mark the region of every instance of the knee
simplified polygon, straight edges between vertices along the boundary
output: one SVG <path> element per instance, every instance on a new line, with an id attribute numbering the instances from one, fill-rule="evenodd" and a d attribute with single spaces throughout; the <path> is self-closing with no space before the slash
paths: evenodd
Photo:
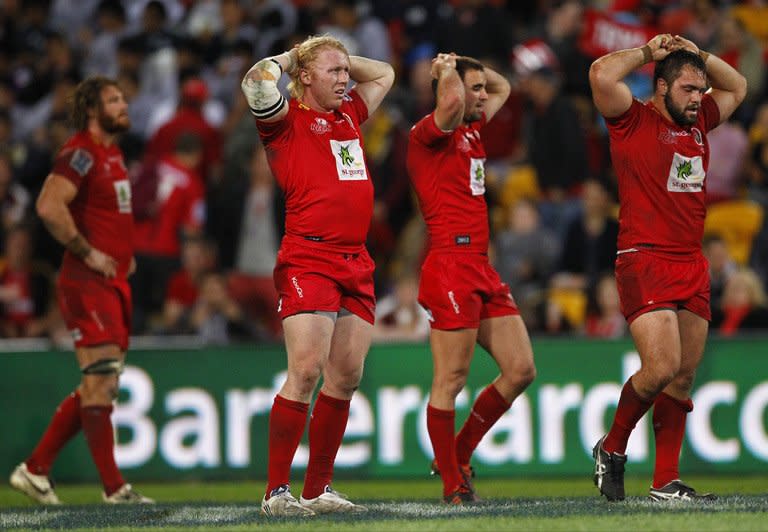
<path id="1" fill-rule="evenodd" d="M 641 395 L 652 397 L 660 392 L 677 377 L 680 368 L 679 364 L 670 362 L 662 364 L 658 364 L 645 370 L 640 371 L 645 374 L 645 379 L 633 379 L 633 384 Z"/>
<path id="2" fill-rule="evenodd" d="M 465 386 L 468 374 L 468 370 L 463 368 L 454 370 L 438 372 L 435 375 L 433 381 L 433 388 L 439 390 L 444 394 L 455 398 Z"/>
<path id="3" fill-rule="evenodd" d="M 528 360 L 520 361 L 510 366 L 506 366 L 501 369 L 500 379 L 504 381 L 508 388 L 521 391 L 528 387 L 533 381 L 537 374 L 535 365 L 532 359 Z"/>
<path id="4" fill-rule="evenodd" d="M 324 380 L 324 387 L 334 395 L 341 397 L 346 397 L 351 398 L 354 393 L 358 388 L 361 380 L 363 371 L 362 367 L 340 372 L 335 372 L 327 371 Z"/>
<path id="5" fill-rule="evenodd" d="M 296 391 L 302 395 L 310 395 L 316 386 L 322 372 L 322 368 L 319 361 L 308 361 L 289 368 L 287 380 L 292 384 Z"/>
<path id="6" fill-rule="evenodd" d="M 81 402 L 85 405 L 109 405 L 118 397 L 118 375 L 87 375 L 82 377 L 80 388 Z"/>
<path id="7" fill-rule="evenodd" d="M 671 383 L 678 391 L 682 395 L 690 394 L 689 393 L 692 389 L 695 378 L 695 371 L 689 371 L 682 369 L 678 374 L 672 381 Z"/>

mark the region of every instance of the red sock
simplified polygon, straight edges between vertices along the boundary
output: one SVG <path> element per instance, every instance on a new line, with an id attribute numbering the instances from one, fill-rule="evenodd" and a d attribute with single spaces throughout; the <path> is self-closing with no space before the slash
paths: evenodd
<path id="1" fill-rule="evenodd" d="M 477 398 L 467 419 L 456 439 L 456 457 L 459 465 L 468 465 L 473 452 L 483 437 L 502 415 L 509 409 L 510 405 L 492 384 L 486 387 Z"/>
<path id="2" fill-rule="evenodd" d="M 48 475 L 51 467 L 60 450 L 81 428 L 80 411 L 80 393 L 76 391 L 66 397 L 57 408 L 45 432 L 26 463 L 28 469 L 31 473 L 41 475 Z"/>
<path id="3" fill-rule="evenodd" d="M 326 485 L 330 485 L 333 477 L 333 467 L 336 455 L 341 444 L 349 415 L 350 401 L 331 397 L 319 392 L 310 420 L 309 429 L 309 437 L 310 455 L 302 494 L 305 499 L 312 499 L 322 494 Z"/>
<path id="4" fill-rule="evenodd" d="M 458 468 L 454 438 L 455 428 L 455 411 L 438 409 L 428 404 L 427 409 L 427 425 L 428 431 L 443 484 L 443 495 L 447 496 L 456 491 L 463 481 Z"/>
<path id="5" fill-rule="evenodd" d="M 674 480 L 679 479 L 679 459 L 685 427 L 687 413 L 693 410 L 693 404 L 690 398 L 686 401 L 682 401 L 662 392 L 656 399 L 654 403 L 653 420 L 656 448 L 656 452 L 653 487 L 660 488 Z"/>
<path id="6" fill-rule="evenodd" d="M 113 405 L 107 406 L 88 406 L 80 409 L 82 427 L 90 452 L 101 478 L 105 492 L 109 496 L 125 484 L 124 480 L 115 462 L 114 453 L 114 433 L 110 416 L 113 410 Z"/>
<path id="7" fill-rule="evenodd" d="M 608 452 L 615 452 L 621 454 L 625 454 L 627 443 L 630 435 L 637 423 L 650 408 L 653 403 L 642 398 L 638 395 L 631 383 L 631 377 L 625 384 L 622 389 L 620 397 L 612 426 L 603 443 L 603 449 Z"/>
<path id="8" fill-rule="evenodd" d="M 309 404 L 286 399 L 276 394 L 270 415 L 269 424 L 268 463 L 268 481 L 266 493 L 268 497 L 273 489 L 285 484 L 289 484 L 290 478 L 290 469 L 297 448 L 300 442 L 305 426 Z"/>

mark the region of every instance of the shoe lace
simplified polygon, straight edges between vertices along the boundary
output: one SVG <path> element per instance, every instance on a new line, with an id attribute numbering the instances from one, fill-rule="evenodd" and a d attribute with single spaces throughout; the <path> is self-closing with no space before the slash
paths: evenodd
<path id="1" fill-rule="evenodd" d="M 330 493 L 336 495 L 336 496 L 344 499 L 348 499 L 347 495 L 341 492 L 339 492 L 333 489 L 330 485 L 326 485 L 324 489 L 324 493 Z"/>

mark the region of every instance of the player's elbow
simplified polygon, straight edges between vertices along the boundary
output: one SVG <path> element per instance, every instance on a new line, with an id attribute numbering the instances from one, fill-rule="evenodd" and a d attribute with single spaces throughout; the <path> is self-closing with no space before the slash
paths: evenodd
<path id="1" fill-rule="evenodd" d="M 38 198 L 35 205 L 35 209 L 37 214 L 42 221 L 48 223 L 54 218 L 55 218 L 56 206 L 49 196 L 43 192 Z"/>
<path id="2" fill-rule="evenodd" d="M 735 85 L 734 96 L 739 104 L 744 100 L 747 94 L 748 85 L 745 77 L 739 73 Z"/>
<path id="3" fill-rule="evenodd" d="M 599 59 L 590 64 L 589 77 L 590 85 L 593 91 L 597 89 L 608 87 L 611 83 L 615 83 L 615 79 L 607 73 L 604 63 Z"/>
<path id="4" fill-rule="evenodd" d="M 393 67 L 389 63 L 384 63 L 385 67 L 384 69 L 384 73 L 382 77 L 382 84 L 387 91 L 393 86 L 395 79 L 395 72 Z"/>

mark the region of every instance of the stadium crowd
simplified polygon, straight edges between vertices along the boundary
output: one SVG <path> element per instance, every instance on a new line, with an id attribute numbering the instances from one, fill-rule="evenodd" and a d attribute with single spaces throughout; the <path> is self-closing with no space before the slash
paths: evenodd
<path id="1" fill-rule="evenodd" d="M 397 73 L 395 87 L 363 127 L 366 154 L 375 189 L 375 208 L 367 245 L 376 263 L 377 323 L 373 334 L 377 341 L 426 340 L 429 330 L 426 314 L 416 302 L 417 280 L 424 255 L 426 232 L 414 200 L 405 164 L 409 129 L 435 106 L 430 74 L 431 60 L 441 50 L 476 57 L 513 82 L 512 96 L 482 133 L 485 146 L 493 263 L 511 289 L 532 334 L 579 334 L 613 338 L 627 334 L 613 274 L 617 234 L 616 179 L 609 160 L 607 131 L 591 101 L 588 76 L 590 62 L 611 50 L 641 45 L 660 32 L 683 35 L 727 61 L 747 78 L 750 92 L 732 120 L 709 135 L 712 157 L 706 181 L 709 207 L 704 248 L 710 263 L 714 334 L 729 335 L 747 329 L 768 329 L 768 220 L 763 214 L 768 207 L 768 5 L 758 1 L 696 0 L 540 0 L 536 1 L 462 0 L 292 0 L 5 0 L 0 8 L 0 304 L 0 335 L 5 338 L 47 337 L 64 346 L 67 334 L 55 303 L 53 281 L 63 251 L 36 218 L 34 204 L 57 150 L 70 133 L 64 108 L 77 82 L 98 73 L 116 78 L 129 99 L 132 128 L 120 140 L 133 188 L 133 210 L 136 224 L 133 333 L 138 334 L 192 334 L 213 345 L 239 340 L 273 341 L 282 336 L 272 273 L 283 227 L 283 206 L 239 82 L 255 59 L 285 51 L 308 36 L 328 33 L 341 40 L 352 54 L 389 62 Z M 634 94 L 651 96 L 651 69 L 628 78 Z"/>

